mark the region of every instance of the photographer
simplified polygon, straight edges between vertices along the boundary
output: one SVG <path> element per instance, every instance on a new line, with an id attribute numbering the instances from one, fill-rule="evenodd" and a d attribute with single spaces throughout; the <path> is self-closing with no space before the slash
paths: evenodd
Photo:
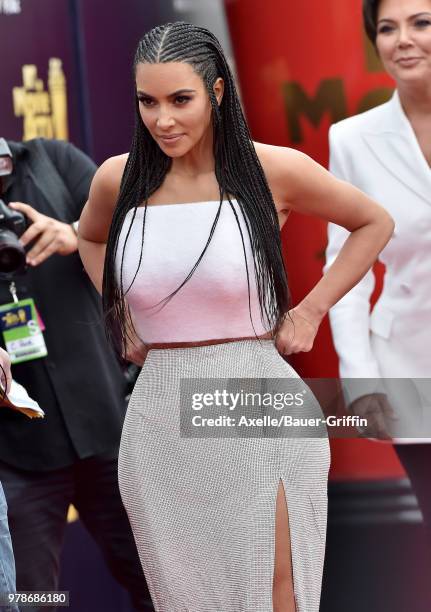
<path id="1" fill-rule="evenodd" d="M 86 201 L 90 184 L 96 168 L 89 158 L 71 144 L 61 141 L 38 139 L 22 143 L 0 141 L 0 170 L 2 185 L 0 208 L 0 302 L 3 338 L 12 360 L 14 377 L 43 408 L 47 417 L 33 422 L 11 411 L 0 416 L 0 475 L 9 508 L 9 522 L 16 562 L 17 590 L 54 590 L 58 588 L 59 560 L 69 504 L 74 503 L 83 523 L 98 543 L 113 575 L 130 592 L 136 610 L 153 610 L 128 520 L 120 498 L 117 479 L 117 457 L 125 406 L 125 379 L 121 368 L 105 340 L 99 298 L 82 266 L 77 249 L 76 222 Z M 31 333 L 13 335 L 8 326 L 19 326 L 25 318 L 26 307 L 33 313 Z"/>

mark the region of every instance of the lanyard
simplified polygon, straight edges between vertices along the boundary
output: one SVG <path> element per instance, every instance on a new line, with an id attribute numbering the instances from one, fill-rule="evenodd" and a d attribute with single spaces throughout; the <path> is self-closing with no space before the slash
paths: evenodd
<path id="1" fill-rule="evenodd" d="M 17 295 L 16 287 L 15 282 L 12 281 L 9 286 L 9 290 L 12 296 L 14 303 L 18 303 L 19 301 Z"/>

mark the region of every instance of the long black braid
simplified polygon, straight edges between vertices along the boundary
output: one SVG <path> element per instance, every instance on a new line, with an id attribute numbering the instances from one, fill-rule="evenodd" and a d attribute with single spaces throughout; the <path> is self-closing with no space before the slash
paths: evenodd
<path id="1" fill-rule="evenodd" d="M 214 139 L 215 172 L 220 191 L 220 205 L 206 245 L 194 267 L 180 286 L 161 302 L 167 302 L 188 281 L 205 253 L 218 220 L 223 199 L 226 196 L 235 215 L 241 235 L 244 252 L 245 244 L 231 196 L 238 201 L 251 242 L 262 322 L 269 322 L 274 336 L 279 329 L 290 306 L 290 298 L 283 261 L 278 219 L 274 201 L 252 141 L 235 86 L 233 77 L 219 42 L 215 36 L 207 29 L 183 22 L 177 22 L 156 27 L 146 34 L 139 43 L 134 60 L 134 70 L 139 63 L 186 62 L 203 78 L 211 102 Z M 134 209 L 126 237 L 125 244 L 136 215 L 136 207 L 144 205 L 142 224 L 142 240 L 143 244 L 148 199 L 162 184 L 171 166 L 172 159 L 162 151 L 143 123 L 139 111 L 139 101 L 135 97 L 135 132 L 121 183 L 119 198 L 114 212 L 107 245 L 103 281 L 103 306 L 107 335 L 117 351 L 124 354 L 131 324 L 130 310 L 124 298 L 136 277 L 142 258 L 142 247 L 137 271 L 130 285 L 124 292 L 123 283 L 124 248 L 121 256 L 120 279 L 116 274 L 116 260 L 120 233 L 128 210 Z M 218 104 L 212 87 L 219 76 L 224 80 L 225 87 L 222 102 Z M 246 266 L 250 309 L 250 287 L 248 270 Z"/>

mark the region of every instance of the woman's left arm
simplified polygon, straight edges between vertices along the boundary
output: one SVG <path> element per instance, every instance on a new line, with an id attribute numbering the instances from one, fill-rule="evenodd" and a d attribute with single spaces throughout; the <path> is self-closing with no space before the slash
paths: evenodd
<path id="1" fill-rule="evenodd" d="M 320 165 L 304 154 L 292 149 L 277 147 L 265 147 L 266 151 L 260 157 L 272 191 L 280 217 L 288 218 L 282 214 L 292 210 L 307 215 L 314 216 L 341 226 L 351 232 L 331 267 L 304 299 L 289 312 L 277 337 L 277 347 L 280 352 L 287 354 L 311 350 L 320 322 L 332 306 L 360 281 L 373 264 L 393 234 L 394 222 L 386 210 L 355 187 L 334 177 Z M 295 324 L 293 328 L 291 318 Z"/>

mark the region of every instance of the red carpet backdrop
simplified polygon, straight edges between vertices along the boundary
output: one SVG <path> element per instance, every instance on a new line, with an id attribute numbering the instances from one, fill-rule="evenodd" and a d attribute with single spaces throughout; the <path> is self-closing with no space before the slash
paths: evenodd
<path id="1" fill-rule="evenodd" d="M 366 41 L 362 27 L 361 2 L 354 0 L 309 1 L 300 3 L 275 0 L 263 3 L 259 0 L 225 0 L 226 8 L 245 108 L 254 139 L 276 145 L 294 147 L 310 155 L 325 167 L 329 161 L 327 135 L 330 124 L 383 102 L 391 95 L 394 85 L 381 68 L 373 49 Z M 326 244 L 326 223 L 292 214 L 285 227 L 283 242 L 294 304 L 302 299 L 321 275 Z M 332 442 L 333 458 L 331 474 L 332 479 L 363 479 L 397 476 L 404 474 L 391 448 L 361 440 L 336 441 Z M 327 318 L 322 325 L 312 352 L 295 356 L 291 362 L 303 377 L 334 377 L 338 375 L 337 360 L 330 336 L 329 323 Z"/>

